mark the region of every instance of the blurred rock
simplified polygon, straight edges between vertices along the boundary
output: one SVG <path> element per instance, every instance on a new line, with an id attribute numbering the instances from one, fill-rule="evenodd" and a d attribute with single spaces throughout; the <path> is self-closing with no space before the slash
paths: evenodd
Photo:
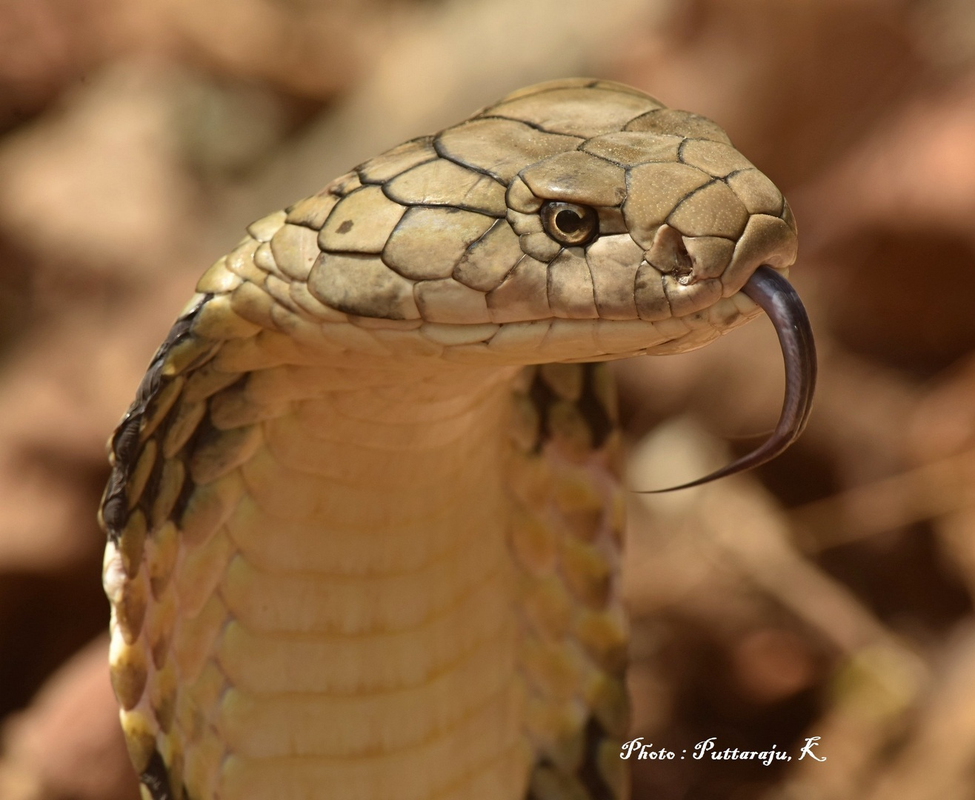
<path id="1" fill-rule="evenodd" d="M 393 31 L 404 21 L 406 3 L 395 0 L 331 0 L 325 3 L 308 0 L 275 4 L 262 0 L 210 0 L 200 3 L 188 3 L 181 0 L 154 0 L 157 9 L 181 40 L 181 45 L 216 70 L 233 76 L 261 80 L 289 93 L 325 98 L 345 88 L 366 69 L 368 62 L 377 56 Z"/>
<path id="2" fill-rule="evenodd" d="M 15 127 L 39 112 L 67 86 L 83 80 L 87 71 L 117 51 L 125 41 L 146 41 L 152 38 L 144 28 L 146 3 L 127 3 L 122 0 L 4 0 L 0 17 L 0 131 Z"/>
<path id="3" fill-rule="evenodd" d="M 87 267 L 87 271 L 126 270 L 131 272 L 155 269 L 199 228 L 193 222 L 201 210 L 185 164 L 180 161 L 177 135 L 179 76 L 174 71 L 145 63 L 126 63 L 107 70 L 65 99 L 60 111 L 4 140 L 0 149 L 0 225 L 6 235 L 28 247 L 48 262 Z"/>
<path id="4" fill-rule="evenodd" d="M 345 88 L 360 74 L 399 23 L 405 3 L 389 0 L 271 3 L 260 0 L 209 0 L 200 4 L 171 0 L 5 0 L 0 18 L 0 131 L 15 127 L 41 111 L 67 89 L 87 82 L 92 71 L 109 61 L 135 56 L 179 62 L 235 78 L 262 82 L 282 92 L 322 100 Z"/>
<path id="5" fill-rule="evenodd" d="M 953 369 L 945 372 L 929 385 L 927 394 L 914 406 L 909 434 L 913 453 L 919 462 L 927 463 L 962 453 L 975 447 L 975 409 L 971 400 L 975 395 L 975 358 L 969 357 L 957 363 Z"/>
<path id="6" fill-rule="evenodd" d="M 968 78 L 921 94 L 888 114 L 882 127 L 820 178 L 794 197 L 796 213 L 812 219 L 805 231 L 824 289 L 834 299 L 825 310 L 832 328 L 848 349 L 895 367 L 927 376 L 943 369 L 975 347 L 975 319 L 961 297 L 975 296 L 975 151 L 971 146 L 975 133 L 975 79 Z"/>
<path id="7" fill-rule="evenodd" d="M 759 703 L 770 703 L 779 701 L 813 685 L 820 676 L 809 646 L 801 637 L 790 631 L 772 628 L 754 631 L 741 638 L 733 650 L 732 663 L 738 685 L 745 694 Z"/>

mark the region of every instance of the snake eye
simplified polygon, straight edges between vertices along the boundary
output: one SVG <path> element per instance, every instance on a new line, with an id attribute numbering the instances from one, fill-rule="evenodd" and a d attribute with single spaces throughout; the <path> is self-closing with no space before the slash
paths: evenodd
<path id="1" fill-rule="evenodd" d="M 582 246 L 592 240 L 598 231 L 598 217 L 595 211 L 587 206 L 555 201 L 548 201 L 541 207 L 540 214 L 544 230 L 554 240 L 566 246 Z"/>

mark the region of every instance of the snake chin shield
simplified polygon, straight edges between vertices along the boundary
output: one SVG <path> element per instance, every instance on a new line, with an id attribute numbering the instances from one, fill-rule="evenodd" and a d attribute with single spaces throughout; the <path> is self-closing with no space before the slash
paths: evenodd
<path id="1" fill-rule="evenodd" d="M 109 538 L 103 581 L 112 606 L 111 670 L 126 739 L 146 797 L 215 800 L 292 798 L 548 800 L 629 796 L 619 748 L 628 736 L 624 682 L 627 638 L 619 581 L 623 520 L 615 398 L 606 360 L 690 351 L 766 311 L 776 327 L 786 360 L 786 397 L 777 431 L 758 450 L 695 484 L 767 461 L 795 440 L 808 416 L 815 379 L 815 355 L 808 319 L 784 275 L 796 257 L 796 227 L 786 200 L 709 119 L 669 108 L 635 89 L 603 81 L 563 80 L 523 89 L 436 135 L 414 139 L 366 162 L 316 194 L 250 225 L 247 237 L 209 269 L 152 362 L 110 444 L 113 469 L 100 514 Z"/>

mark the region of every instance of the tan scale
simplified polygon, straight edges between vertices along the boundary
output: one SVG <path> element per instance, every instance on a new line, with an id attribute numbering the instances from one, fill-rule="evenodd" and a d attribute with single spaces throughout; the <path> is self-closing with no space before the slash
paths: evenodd
<path id="1" fill-rule="evenodd" d="M 246 239 L 210 268 L 156 356 L 111 443 L 113 470 L 101 514 L 109 535 L 103 582 L 112 606 L 111 672 L 131 755 L 148 800 L 249 800 L 335 798 L 351 800 L 617 800 L 630 796 L 619 748 L 628 735 L 624 681 L 627 633 L 619 586 L 624 522 L 614 392 L 604 360 L 697 348 L 760 313 L 739 291 L 759 264 L 785 270 L 795 257 L 795 222 L 777 189 L 739 154 L 715 124 L 618 84 L 580 79 L 530 86 L 437 135 L 406 143 L 356 168 L 316 195 L 250 225 Z M 562 218 L 569 233 L 553 231 L 540 212 L 555 200 L 589 208 L 597 226 L 581 244 L 567 242 L 579 213 Z"/>

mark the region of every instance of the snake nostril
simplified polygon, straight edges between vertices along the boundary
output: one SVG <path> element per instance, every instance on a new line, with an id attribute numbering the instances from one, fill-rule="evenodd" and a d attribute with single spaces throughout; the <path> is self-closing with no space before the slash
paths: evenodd
<path id="1" fill-rule="evenodd" d="M 657 231 L 650 249 L 647 254 L 647 260 L 654 268 L 663 273 L 672 275 L 683 285 L 693 282 L 694 277 L 693 272 L 694 260 L 688 251 L 680 231 L 664 223 Z"/>
<path id="2" fill-rule="evenodd" d="M 693 266 L 693 261 L 687 249 L 682 236 L 677 241 L 674 250 L 674 258 L 677 266 L 675 271 L 680 272 L 685 271 L 689 273 Z"/>

